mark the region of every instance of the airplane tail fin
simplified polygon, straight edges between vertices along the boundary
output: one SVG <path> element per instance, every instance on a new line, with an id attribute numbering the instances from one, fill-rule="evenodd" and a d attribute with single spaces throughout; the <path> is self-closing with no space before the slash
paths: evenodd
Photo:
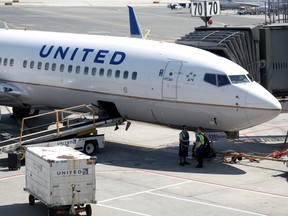
<path id="1" fill-rule="evenodd" d="M 128 5 L 129 13 L 130 29 L 130 33 L 131 37 L 139 38 L 143 38 L 143 35 L 142 35 L 140 27 L 138 23 L 136 15 L 135 15 L 133 7 L 129 6 Z"/>

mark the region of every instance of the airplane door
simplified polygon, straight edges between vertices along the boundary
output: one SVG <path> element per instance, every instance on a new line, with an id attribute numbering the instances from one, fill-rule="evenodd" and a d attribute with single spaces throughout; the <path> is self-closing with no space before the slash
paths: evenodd
<path id="1" fill-rule="evenodd" d="M 182 66 L 182 62 L 178 61 L 171 61 L 167 63 L 167 64 L 164 72 L 162 86 L 162 95 L 163 99 L 175 100 L 177 96 L 177 85 L 179 73 Z"/>

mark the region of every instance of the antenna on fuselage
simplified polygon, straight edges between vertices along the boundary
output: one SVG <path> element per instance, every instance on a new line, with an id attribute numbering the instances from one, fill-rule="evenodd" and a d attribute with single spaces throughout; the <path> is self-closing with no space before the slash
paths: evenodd
<path id="1" fill-rule="evenodd" d="M 138 21 L 134 11 L 133 7 L 132 7 L 128 5 L 129 15 L 130 31 L 130 36 L 132 37 L 139 38 L 143 38 L 143 37 Z"/>
<path id="2" fill-rule="evenodd" d="M 8 30 L 9 28 L 7 23 L 5 21 L 4 23 L 5 29 Z"/>

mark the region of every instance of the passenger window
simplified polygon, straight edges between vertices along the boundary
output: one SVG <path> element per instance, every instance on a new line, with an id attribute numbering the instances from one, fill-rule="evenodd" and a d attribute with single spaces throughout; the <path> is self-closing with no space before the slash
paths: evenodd
<path id="1" fill-rule="evenodd" d="M 78 74 L 80 73 L 80 66 L 76 66 L 76 72 L 75 70 L 76 74 Z"/>
<path id="2" fill-rule="evenodd" d="M 24 60 L 23 63 L 23 68 L 26 68 L 27 66 L 27 60 Z"/>
<path id="3" fill-rule="evenodd" d="M 6 57 L 3 62 L 3 65 L 6 66 L 7 66 L 8 60 Z"/>
<path id="4" fill-rule="evenodd" d="M 124 71 L 123 78 L 126 79 L 128 78 L 129 72 L 128 71 Z"/>
<path id="5" fill-rule="evenodd" d="M 108 69 L 107 73 L 107 77 L 111 77 L 112 75 L 112 69 Z"/>
<path id="6" fill-rule="evenodd" d="M 65 66 L 66 65 L 62 64 L 60 66 L 60 72 L 64 72 Z"/>
<path id="7" fill-rule="evenodd" d="M 70 65 L 68 67 L 68 72 L 71 73 L 73 69 L 73 67 L 74 66 Z"/>
<path id="8" fill-rule="evenodd" d="M 136 80 L 137 78 L 137 72 L 133 72 L 132 75 L 132 80 Z"/>
<path id="9" fill-rule="evenodd" d="M 103 76 L 104 74 L 104 69 L 102 67 L 99 72 L 99 76 Z"/>
<path id="10" fill-rule="evenodd" d="M 0 58 L 0 66 L 2 63 L 2 58 Z"/>
<path id="11" fill-rule="evenodd" d="M 52 66 L 52 71 L 55 71 L 56 69 L 56 63 L 53 63 Z"/>
<path id="12" fill-rule="evenodd" d="M 115 78 L 119 78 L 120 76 L 120 70 L 116 70 L 115 73 Z"/>
<path id="13" fill-rule="evenodd" d="M 49 62 L 45 63 L 45 70 L 49 70 L 49 63 L 47 63 Z"/>
<path id="14" fill-rule="evenodd" d="M 38 62 L 37 67 L 39 70 L 40 70 L 42 66 L 42 62 Z"/>
<path id="15" fill-rule="evenodd" d="M 87 75 L 88 75 L 89 71 L 89 67 L 85 67 L 84 70 L 84 74 Z"/>
<path id="16" fill-rule="evenodd" d="M 33 69 L 34 67 L 34 61 L 31 61 L 30 64 L 30 68 Z"/>
<path id="17" fill-rule="evenodd" d="M 92 68 L 92 75 L 95 76 L 96 74 L 96 68 Z"/>
<path id="18" fill-rule="evenodd" d="M 10 59 L 10 66 L 12 67 L 14 64 L 14 59 Z"/>
<path id="19" fill-rule="evenodd" d="M 220 87 L 225 85 L 229 85 L 230 83 L 230 82 L 227 76 L 225 75 L 217 75 L 218 82 L 218 86 Z"/>
<path id="20" fill-rule="evenodd" d="M 211 84 L 216 86 L 217 85 L 216 82 L 216 75 L 214 74 L 205 74 L 204 79 L 204 81 Z"/>

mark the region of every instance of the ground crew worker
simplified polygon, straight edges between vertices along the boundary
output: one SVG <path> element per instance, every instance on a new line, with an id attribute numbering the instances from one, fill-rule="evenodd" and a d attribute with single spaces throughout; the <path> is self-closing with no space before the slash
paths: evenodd
<path id="1" fill-rule="evenodd" d="M 184 124 L 182 127 L 182 130 L 179 135 L 179 148 L 180 166 L 184 166 L 185 164 L 189 165 L 190 163 L 186 161 L 186 157 L 188 156 L 189 142 L 189 134 L 186 126 Z"/>
<path id="2" fill-rule="evenodd" d="M 202 128 L 200 127 L 197 128 L 196 136 L 196 140 L 195 145 L 196 155 L 198 163 L 196 167 L 197 168 L 203 168 L 203 164 L 204 150 L 204 133 L 202 132 Z"/>

